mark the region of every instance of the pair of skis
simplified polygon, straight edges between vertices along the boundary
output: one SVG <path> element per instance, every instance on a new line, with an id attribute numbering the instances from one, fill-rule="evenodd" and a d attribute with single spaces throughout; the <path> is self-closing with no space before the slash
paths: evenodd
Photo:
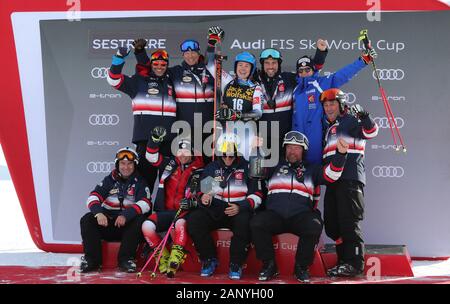
<path id="1" fill-rule="evenodd" d="M 399 152 L 401 148 L 406 154 L 406 147 L 403 140 L 396 122 L 395 117 L 393 113 L 390 105 L 388 101 L 384 90 L 381 84 L 374 58 L 373 57 L 371 62 L 374 72 L 383 103 L 388 121 L 392 137 L 394 141 L 394 149 Z M 368 36 L 368 30 L 361 30 L 360 35 L 358 41 L 363 41 L 365 49 L 370 51 L 372 48 Z M 400 146 L 398 143 L 396 135 L 397 135 L 400 142 Z M 394 128 L 396 133 L 394 135 Z"/>
<path id="2" fill-rule="evenodd" d="M 217 120 L 216 115 L 217 111 L 221 108 L 222 102 L 222 70 L 223 70 L 222 66 L 223 60 L 227 60 L 227 56 L 222 55 L 222 45 L 220 41 L 215 44 L 215 54 L 214 58 L 215 62 L 214 97 L 214 108 L 213 131 L 212 155 L 213 162 L 215 159 L 215 148 L 217 137 L 216 139 Z"/>

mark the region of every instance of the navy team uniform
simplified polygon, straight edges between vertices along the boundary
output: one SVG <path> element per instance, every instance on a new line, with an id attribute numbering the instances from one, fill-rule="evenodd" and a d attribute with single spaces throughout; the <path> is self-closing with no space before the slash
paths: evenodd
<path id="1" fill-rule="evenodd" d="M 156 169 L 148 163 L 145 157 L 147 142 L 154 127 L 158 126 L 162 126 L 170 131 L 173 123 L 176 121 L 176 115 L 177 107 L 175 101 L 175 94 L 174 87 L 170 78 L 167 74 L 160 77 L 152 73 L 149 69 L 137 68 L 138 73 L 130 77 L 122 74 L 124 63 L 123 59 L 113 56 L 113 61 L 107 77 L 108 83 L 116 89 L 128 95 L 132 100 L 132 108 L 134 119 L 133 136 L 132 141 L 137 147 L 136 149 L 140 159 L 137 169 L 141 175 L 145 178 L 150 188 L 154 185 L 157 173 Z M 160 147 L 166 156 L 170 154 L 170 144 L 175 135 L 168 132 L 165 142 L 165 144 Z"/>
<path id="2" fill-rule="evenodd" d="M 334 183 L 341 175 L 346 159 L 346 154 L 336 153 L 331 163 L 326 166 L 315 165 L 293 164 L 285 160 L 280 161 L 277 166 L 269 169 L 267 188 L 268 192 L 265 204 L 266 210 L 260 212 L 255 215 L 251 222 L 252 239 L 255 246 L 257 258 L 264 262 L 275 261 L 275 256 L 272 240 L 273 235 L 289 232 L 299 236 L 295 261 L 296 267 L 307 268 L 313 263 L 314 250 L 319 240 L 323 226 L 320 212 L 317 208 L 320 192 L 320 185 Z"/>
<path id="3" fill-rule="evenodd" d="M 258 76 L 257 80 L 260 84 L 263 92 L 262 116 L 258 122 L 267 122 L 267 136 L 264 141 L 269 149 L 271 148 L 272 140 L 274 140 L 274 144 L 278 144 L 279 154 L 280 156 L 283 149 L 282 148 L 283 136 L 292 129 L 293 98 L 294 90 L 297 85 L 296 73 L 286 72 L 281 72 L 281 57 L 279 60 L 279 70 L 271 79 L 264 71 L 264 67 L 262 62 L 262 69 Z M 315 70 L 320 70 L 324 65 L 328 50 L 322 51 L 317 49 L 313 60 Z M 277 134 L 277 138 L 272 139 L 271 134 L 272 127 L 272 122 L 279 122 L 279 131 Z M 260 61 L 265 60 L 261 58 Z"/>
<path id="4" fill-rule="evenodd" d="M 338 138 L 341 137 L 349 143 L 348 155 L 346 165 L 342 173 L 340 180 L 333 184 L 327 186 L 324 201 L 324 221 L 326 234 L 336 242 L 336 250 L 338 257 L 338 263 L 347 263 L 354 267 L 357 271 L 362 272 L 364 268 L 364 244 L 361 231 L 360 222 L 364 216 L 364 187 L 366 182 L 365 175 L 364 156 L 366 140 L 374 138 L 378 132 L 378 127 L 374 121 L 368 116 L 360 120 L 349 114 L 344 114 L 337 117 L 336 121 L 332 123 L 326 121 L 325 146 L 323 153 L 323 159 L 325 164 L 330 163 L 336 153 L 336 143 Z"/>
<path id="5" fill-rule="evenodd" d="M 170 79 L 173 84 L 175 93 L 174 97 L 176 102 L 176 120 L 181 121 L 186 121 L 190 127 L 191 141 L 195 150 L 197 150 L 198 144 L 194 136 L 194 128 L 202 128 L 208 121 L 212 121 L 214 116 L 214 79 L 207 69 L 205 64 L 201 59 L 197 65 L 190 66 L 184 61 L 179 65 L 169 68 L 168 73 Z M 138 62 L 138 66 L 147 66 L 149 69 L 149 59 L 146 53 L 135 54 Z M 202 124 L 195 125 L 195 119 L 196 115 L 202 118 Z M 201 144 L 202 144 L 211 133 L 202 133 Z M 209 64 L 215 64 L 213 62 Z M 185 139 L 187 136 L 183 136 Z"/>
<path id="6" fill-rule="evenodd" d="M 219 190 L 214 196 L 210 205 L 206 206 L 200 203 L 198 208 L 193 210 L 188 216 L 188 231 L 194 242 L 195 247 L 199 254 L 202 261 L 206 261 L 211 259 L 216 258 L 216 247 L 210 232 L 220 228 L 228 228 L 232 230 L 233 234 L 230 247 L 230 263 L 241 265 L 245 262 L 247 255 L 247 251 L 250 241 L 250 231 L 249 222 L 254 210 L 261 204 L 261 199 L 262 195 L 258 188 L 258 182 L 248 177 L 248 163 L 242 157 L 235 159 L 231 167 L 226 167 L 221 158 L 211 163 L 205 168 L 201 178 L 203 180 L 209 177 L 221 183 Z M 230 204 L 236 204 L 240 207 L 238 215 L 230 217 L 223 212 Z M 201 198 L 202 193 L 198 194 Z"/>
<path id="7" fill-rule="evenodd" d="M 109 175 L 104 178 L 102 182 L 98 184 L 87 199 L 87 205 L 90 211 L 81 218 L 80 224 L 85 256 L 86 261 L 91 265 L 102 265 L 101 242 L 102 239 L 109 241 L 122 241 L 118 255 L 119 265 L 124 262 L 135 259 L 137 246 L 143 239 L 141 231 L 141 226 L 151 210 L 150 191 L 142 177 L 138 176 L 136 172 L 126 180 L 122 180 L 115 168 Z M 95 216 L 99 213 L 103 213 L 108 219 L 108 227 L 99 226 Z M 119 228 L 114 226 L 114 224 L 118 216 L 123 216 L 127 219 L 125 226 Z"/>

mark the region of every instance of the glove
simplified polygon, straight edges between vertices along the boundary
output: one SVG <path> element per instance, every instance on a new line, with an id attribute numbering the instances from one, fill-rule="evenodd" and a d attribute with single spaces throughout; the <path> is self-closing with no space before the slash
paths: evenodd
<path id="1" fill-rule="evenodd" d="M 166 136 L 167 132 L 165 128 L 161 126 L 157 126 L 153 128 L 151 136 L 154 143 L 159 143 L 163 141 L 165 136 Z"/>
<path id="2" fill-rule="evenodd" d="M 373 60 L 373 59 L 377 57 L 377 54 L 375 50 L 374 49 L 370 49 L 368 50 L 364 50 L 361 57 L 363 61 L 367 64 L 371 63 Z"/>
<path id="3" fill-rule="evenodd" d="M 180 202 L 180 208 L 183 210 L 187 210 L 192 209 L 197 207 L 197 201 L 194 199 L 183 198 Z"/>
<path id="4" fill-rule="evenodd" d="M 134 40 L 132 44 L 134 48 L 134 53 L 136 54 L 144 52 L 144 50 L 147 44 L 147 41 L 144 39 L 140 38 L 135 40 Z"/>
<path id="5" fill-rule="evenodd" d="M 221 108 L 223 109 L 219 109 L 216 114 L 216 118 L 220 120 L 233 121 L 238 120 L 240 119 L 242 115 L 241 111 L 237 111 L 232 109 L 226 108 Z"/>
<path id="6" fill-rule="evenodd" d="M 364 119 L 368 117 L 369 115 L 369 113 L 368 112 L 364 110 L 362 106 L 358 104 L 354 104 L 350 109 L 350 113 L 354 116 L 360 119 Z"/>
<path id="7" fill-rule="evenodd" d="M 116 56 L 122 59 L 124 59 L 129 55 L 130 51 L 130 49 L 125 47 L 119 47 L 117 51 Z"/>
<path id="8" fill-rule="evenodd" d="M 224 32 L 221 28 L 217 26 L 213 26 L 208 29 L 208 45 L 211 46 L 215 46 L 216 43 L 222 41 L 224 37 Z"/>
<path id="9" fill-rule="evenodd" d="M 276 102 L 273 100 L 271 99 L 267 101 L 267 105 L 272 109 L 275 109 L 276 107 Z"/>

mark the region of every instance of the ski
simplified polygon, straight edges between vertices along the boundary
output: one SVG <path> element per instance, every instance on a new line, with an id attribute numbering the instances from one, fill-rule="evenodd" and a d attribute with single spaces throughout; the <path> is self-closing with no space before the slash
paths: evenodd
<path id="1" fill-rule="evenodd" d="M 215 62 L 215 73 L 214 96 L 214 106 L 213 135 L 212 158 L 213 162 L 215 158 L 215 146 L 216 138 L 217 120 L 216 115 L 217 111 L 221 108 L 222 102 L 222 66 L 223 60 L 227 60 L 227 56 L 222 56 L 222 45 L 220 41 L 215 44 L 215 54 L 214 58 Z"/>

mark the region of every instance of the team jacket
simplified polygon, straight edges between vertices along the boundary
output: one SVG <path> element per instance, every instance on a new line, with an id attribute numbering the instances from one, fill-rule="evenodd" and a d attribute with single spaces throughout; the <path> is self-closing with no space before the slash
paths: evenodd
<path id="1" fill-rule="evenodd" d="M 199 181 L 204 166 L 202 157 L 196 156 L 192 162 L 182 166 L 176 157 L 164 157 L 159 151 L 159 146 L 150 139 L 147 144 L 146 159 L 154 166 L 159 168 L 159 184 L 155 200 L 155 211 L 174 210 L 179 210 L 180 201 L 184 198 L 190 198 L 198 192 L 199 182 L 198 183 L 198 188 L 192 189 L 196 193 L 191 192 L 192 179 Z"/>
<path id="2" fill-rule="evenodd" d="M 285 72 L 277 73 L 273 78 L 269 78 L 262 70 L 258 75 L 257 81 L 260 83 L 264 98 L 263 101 L 262 108 L 263 114 L 259 121 L 263 121 L 267 122 L 267 131 L 268 138 L 271 138 L 271 126 L 270 122 L 277 121 L 279 122 L 279 133 L 278 135 L 280 148 L 284 134 L 292 130 L 292 115 L 293 93 L 297 83 L 295 73 Z M 317 50 L 313 60 L 315 64 L 315 69 L 319 70 L 323 67 L 328 50 L 323 51 Z"/>
<path id="3" fill-rule="evenodd" d="M 248 177 L 248 162 L 241 157 L 236 159 L 230 167 L 226 167 L 222 160 L 219 159 L 207 165 L 201 176 L 201 183 L 205 183 L 208 177 L 218 184 L 213 189 L 213 199 L 211 205 L 206 208 L 216 215 L 222 214 L 230 202 L 238 205 L 242 208 L 253 210 L 259 207 L 262 201 L 262 193 L 259 187 L 258 181 Z M 201 196 L 202 192 L 198 194 Z"/>
<path id="4" fill-rule="evenodd" d="M 152 129 L 156 126 L 164 126 L 167 130 L 171 130 L 171 126 L 176 119 L 176 115 L 177 107 L 175 101 L 175 94 L 173 85 L 171 79 L 166 75 L 159 77 L 149 72 L 149 69 L 141 69 L 137 68 L 138 73 L 130 77 L 122 74 L 124 63 L 118 64 L 113 64 L 121 61 L 114 61 L 114 55 L 112 64 L 107 77 L 108 83 L 118 90 L 128 95 L 132 100 L 132 107 L 134 118 L 133 141 L 135 144 L 139 141 L 147 141 Z"/>
<path id="5" fill-rule="evenodd" d="M 280 162 L 277 166 L 269 170 L 268 181 L 267 187 L 268 191 L 266 202 L 266 209 L 275 211 L 286 219 L 299 213 L 317 209 L 317 207 L 320 197 L 320 185 L 325 184 L 330 184 L 338 180 L 342 173 L 346 160 L 346 154 L 336 153 L 330 163 L 324 167 L 314 164 L 308 165 L 305 167 L 303 163 L 296 166 L 284 160 Z"/>
<path id="6" fill-rule="evenodd" d="M 366 139 L 371 139 L 377 136 L 378 132 L 378 126 L 369 116 L 362 121 L 349 114 L 345 114 L 338 117 L 335 122 L 329 123 L 328 121 L 324 122 L 326 127 L 325 140 L 324 138 L 325 147 L 323 151 L 323 159 L 325 163 L 329 163 L 333 158 L 336 153 L 336 143 L 338 138 L 342 137 L 350 144 L 348 152 L 347 162 L 344 170 L 341 179 L 346 180 L 357 180 L 364 184 L 366 180 L 365 175 L 364 156 L 366 141 Z"/>
<path id="7" fill-rule="evenodd" d="M 317 72 L 311 77 L 297 77 L 297 86 L 294 91 L 294 99 L 295 101 L 292 122 L 292 128 L 306 135 L 309 141 L 309 150 L 306 159 L 309 163 L 321 164 L 322 159 L 322 120 L 324 115 L 323 108 L 319 99 L 321 93 L 325 90 L 332 88 L 338 88 L 345 84 L 363 68 L 367 65 L 359 57 L 357 60 L 334 73 L 324 77 L 319 75 Z"/>
<path id="8" fill-rule="evenodd" d="M 133 219 L 136 215 L 148 213 L 151 209 L 152 204 L 150 200 L 150 191 L 144 179 L 135 173 L 125 181 L 119 177 L 115 168 L 109 175 L 105 177 L 101 183 L 96 186 L 87 199 L 87 206 L 93 214 L 104 213 L 105 215 L 116 216 L 124 215 L 127 220 Z M 123 198 L 122 203 L 119 198 Z"/>
<path id="9" fill-rule="evenodd" d="M 208 71 L 205 65 L 202 60 L 195 66 L 189 66 L 184 62 L 180 65 L 169 68 L 168 74 L 173 84 L 175 92 L 175 97 L 177 106 L 176 113 L 177 120 L 183 121 L 187 121 L 191 127 L 192 133 L 194 126 L 194 114 L 200 114 L 202 118 L 202 127 L 207 122 L 213 120 L 214 114 L 214 78 Z M 145 66 L 149 69 L 150 62 L 147 53 L 143 52 L 136 55 L 138 65 Z"/>
<path id="10" fill-rule="evenodd" d="M 223 94 L 222 101 L 228 108 L 243 112 L 244 113 L 256 113 L 254 120 L 258 120 L 262 115 L 262 106 L 264 97 L 261 86 L 256 82 L 250 80 L 246 81 L 240 80 L 232 76 L 224 70 L 222 70 L 222 90 Z M 214 53 L 214 48 L 209 47 L 207 52 L 208 62 L 207 68 L 211 75 L 215 76 Z M 250 119 L 242 119 L 246 121 Z"/>

